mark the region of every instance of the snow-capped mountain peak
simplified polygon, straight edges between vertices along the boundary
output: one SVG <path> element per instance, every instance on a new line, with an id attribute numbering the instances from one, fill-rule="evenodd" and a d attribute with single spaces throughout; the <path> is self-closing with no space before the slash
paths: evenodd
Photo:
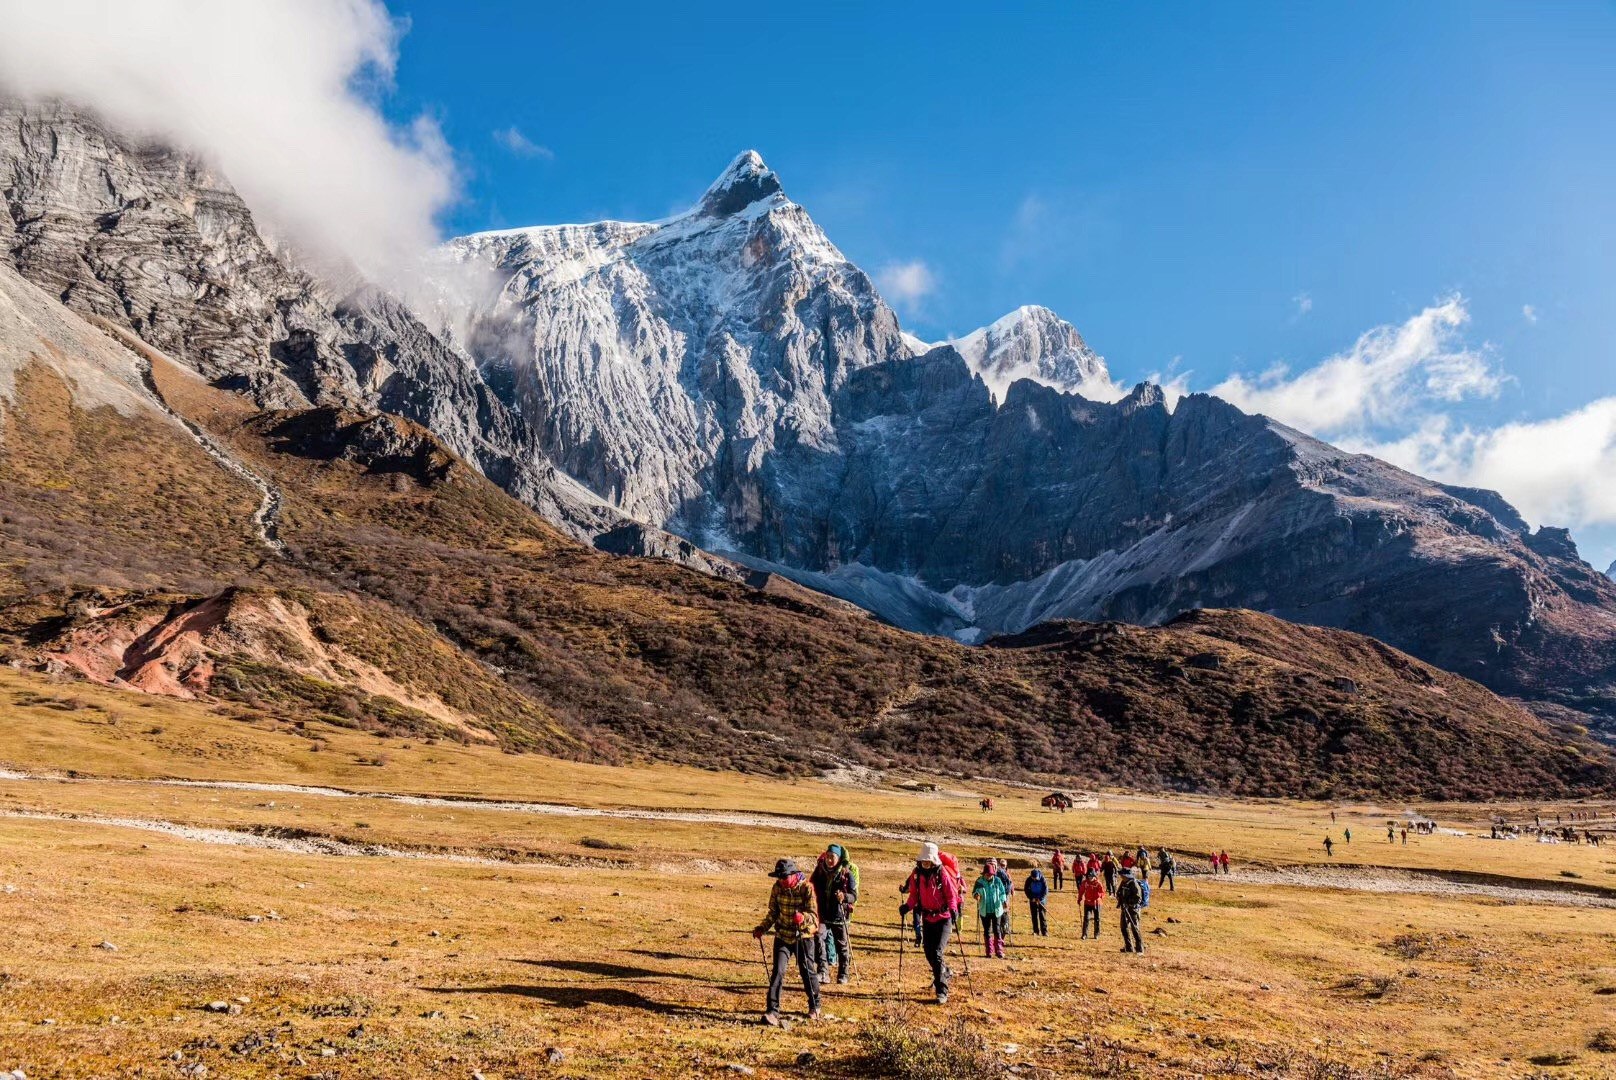
<path id="1" fill-rule="evenodd" d="M 1121 398 L 1127 390 L 1112 384 L 1104 359 L 1087 346 L 1075 328 L 1044 306 L 1022 306 L 988 325 L 949 342 L 962 356 L 973 371 L 982 377 L 996 401 L 1002 404 L 1011 384 L 1023 378 L 1066 392 L 1077 393 L 1093 400 L 1113 401 Z"/>
<path id="2" fill-rule="evenodd" d="M 762 200 L 778 195 L 784 203 L 784 194 L 778 175 L 768 167 L 759 153 L 754 150 L 746 150 L 737 156 L 720 176 L 709 187 L 696 207 L 696 213 L 712 217 L 724 217 L 738 212 Z"/>

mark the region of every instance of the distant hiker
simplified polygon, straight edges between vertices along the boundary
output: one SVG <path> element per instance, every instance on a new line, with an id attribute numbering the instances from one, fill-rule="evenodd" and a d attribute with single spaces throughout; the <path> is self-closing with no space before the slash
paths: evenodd
<path id="1" fill-rule="evenodd" d="M 1116 893 L 1122 934 L 1124 943 L 1121 951 L 1144 953 L 1144 948 L 1139 928 L 1140 913 L 1143 896 L 1140 880 L 1130 873 L 1122 876 Z"/>
<path id="2" fill-rule="evenodd" d="M 1396 840 L 1395 826 L 1388 826 L 1387 835 L 1389 844 L 1394 844 Z"/>
<path id="3" fill-rule="evenodd" d="M 1229 857 L 1226 850 L 1221 850 L 1218 856 L 1218 859 L 1221 866 L 1222 872 L 1226 875 L 1230 872 L 1229 867 Z"/>
<path id="4" fill-rule="evenodd" d="M 809 880 L 814 891 L 820 929 L 816 937 L 816 963 L 818 980 L 822 983 L 828 980 L 832 952 L 837 963 L 837 984 L 847 984 L 850 978 L 851 954 L 848 927 L 858 895 L 858 874 L 841 845 L 831 844 L 821 856 Z"/>
<path id="5" fill-rule="evenodd" d="M 1110 895 L 1115 893 L 1115 883 L 1117 867 L 1117 861 L 1112 853 L 1108 850 L 1100 863 L 1100 867 L 1104 880 L 1106 893 Z"/>
<path id="6" fill-rule="evenodd" d="M 1101 859 L 1096 853 L 1090 853 L 1085 862 L 1083 873 L 1085 874 L 1090 871 L 1098 871 L 1101 866 Z"/>
<path id="7" fill-rule="evenodd" d="M 1107 894 L 1097 872 L 1090 871 L 1078 886 L 1078 894 L 1083 907 L 1083 927 L 1080 940 L 1087 939 L 1089 927 L 1092 919 L 1095 940 L 1100 938 L 1100 912 L 1102 901 Z"/>
<path id="8" fill-rule="evenodd" d="M 1408 832 L 1407 826 L 1401 829 L 1401 838 L 1403 846 L 1407 846 Z"/>
<path id="9" fill-rule="evenodd" d="M 1336 822 L 1337 818 L 1336 811 L 1332 809 L 1330 812 L 1330 816 L 1332 823 Z"/>
<path id="10" fill-rule="evenodd" d="M 985 797 L 980 800 L 979 806 L 984 813 L 993 809 L 993 799 Z"/>
<path id="11" fill-rule="evenodd" d="M 1328 858 L 1333 854 L 1333 842 L 1328 835 L 1324 839 L 1323 844 Z"/>
<path id="12" fill-rule="evenodd" d="M 1142 897 L 1140 905 L 1141 910 L 1146 909 L 1150 906 L 1151 889 L 1148 872 L 1142 868 L 1136 867 L 1135 873 L 1140 884 Z"/>
<path id="13" fill-rule="evenodd" d="M 1213 853 L 1210 858 L 1210 863 L 1211 873 L 1215 876 L 1219 873 L 1220 863 L 1218 853 Z"/>
<path id="14" fill-rule="evenodd" d="M 792 859 L 780 859 L 769 876 L 776 879 L 770 893 L 766 918 L 754 929 L 753 936 L 761 942 L 763 935 L 772 929 L 774 936 L 773 960 L 764 1022 L 776 1026 L 780 1023 L 780 999 L 787 967 L 795 958 L 809 1003 L 809 1018 L 816 1020 L 820 1017 L 819 983 L 816 977 L 814 940 L 818 929 L 813 890 Z"/>
<path id="15" fill-rule="evenodd" d="M 971 895 L 977 900 L 977 911 L 983 935 L 985 954 L 988 958 L 1003 957 L 1003 941 L 1001 933 L 1001 920 L 1007 907 L 1008 895 L 993 859 L 984 860 L 982 872 L 973 885 Z"/>
<path id="16" fill-rule="evenodd" d="M 1005 903 L 1001 910 L 998 936 L 1001 944 L 1001 951 L 1011 935 L 1011 915 L 1010 904 L 1015 892 L 1015 888 L 1008 872 L 1007 859 L 992 859 L 992 863 L 997 877 L 1004 887 Z"/>
<path id="17" fill-rule="evenodd" d="M 1151 858 L 1147 849 L 1142 844 L 1137 847 L 1135 854 L 1135 866 L 1143 871 L 1144 874 L 1148 876 L 1151 868 Z"/>
<path id="18" fill-rule="evenodd" d="M 1046 900 L 1049 889 L 1041 871 L 1035 868 L 1030 872 L 1023 885 L 1023 892 L 1030 904 L 1032 931 L 1035 936 L 1048 936 Z"/>
<path id="19" fill-rule="evenodd" d="M 1160 876 L 1158 887 L 1164 885 L 1168 887 L 1170 891 L 1176 891 L 1175 871 L 1176 867 L 1175 860 L 1171 852 L 1163 848 L 1159 851 L 1158 867 Z"/>
<path id="20" fill-rule="evenodd" d="M 1060 850 L 1056 848 L 1051 859 L 1051 867 L 1055 890 L 1060 892 L 1063 888 L 1065 864 L 1065 858 Z"/>
<path id="21" fill-rule="evenodd" d="M 1350 828 L 1348 828 L 1343 830 L 1344 836 L 1344 840 L 1347 844 L 1351 842 L 1351 835 Z"/>
<path id="22" fill-rule="evenodd" d="M 900 924 L 912 910 L 918 911 L 924 924 L 923 948 L 932 972 L 937 1004 L 947 1004 L 951 972 L 946 965 L 946 951 L 961 898 L 953 877 L 944 871 L 936 843 L 922 844 L 919 856 L 904 889 L 908 899 L 899 908 Z"/>

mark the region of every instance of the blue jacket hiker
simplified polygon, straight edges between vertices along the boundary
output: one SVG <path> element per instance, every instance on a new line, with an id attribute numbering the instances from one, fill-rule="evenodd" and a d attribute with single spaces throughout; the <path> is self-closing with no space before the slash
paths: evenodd
<path id="1" fill-rule="evenodd" d="M 991 859 L 984 864 L 984 870 L 972 886 L 972 895 L 977 901 L 978 914 L 984 937 L 985 956 L 991 957 L 1004 957 L 1004 943 L 1000 930 L 1004 914 L 1008 905 L 1008 891 L 1004 882 L 995 871 L 995 865 Z"/>
<path id="2" fill-rule="evenodd" d="M 1031 911 L 1032 930 L 1035 936 L 1048 936 L 1048 929 L 1046 901 L 1049 889 L 1041 870 L 1033 869 L 1023 884 L 1023 893 L 1027 897 Z"/>

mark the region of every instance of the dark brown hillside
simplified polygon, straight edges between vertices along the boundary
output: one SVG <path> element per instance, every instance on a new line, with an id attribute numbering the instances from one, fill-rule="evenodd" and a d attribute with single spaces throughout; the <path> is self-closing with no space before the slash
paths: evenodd
<path id="1" fill-rule="evenodd" d="M 1545 796 L 1612 788 L 1611 754 L 1573 731 L 1554 729 L 1482 688 L 1354 634 L 1305 628 L 1247 612 L 1202 612 L 1160 629 L 1058 624 L 973 649 L 896 630 L 833 604 L 701 575 L 663 561 L 607 556 L 565 538 L 405 420 L 329 409 L 267 413 L 158 362 L 152 377 L 166 399 L 281 492 L 278 530 L 289 556 L 270 557 L 240 520 L 253 511 L 252 491 L 179 440 L 163 466 L 177 496 L 151 506 L 136 461 L 95 452 L 173 436 L 149 418 L 31 406 L 34 396 L 7 412 L 8 433 L 73 429 L 72 452 L 56 455 L 69 486 L 43 484 L 22 439 L 0 444 L 0 497 L 25 499 L 30 522 L 20 540 L 8 518 L 0 542 L 12 555 L 0 648 L 14 661 L 167 692 L 181 690 L 261 714 L 345 719 L 357 726 L 496 740 L 507 746 L 608 760 L 637 756 L 756 771 L 805 773 L 838 756 L 871 764 L 1073 777 L 1096 782 L 1276 795 Z M 95 542 L 84 489 L 112 508 L 117 543 Z M 41 538 L 50 531 L 86 539 L 58 555 Z M 72 590 L 114 583 L 93 597 Z"/>

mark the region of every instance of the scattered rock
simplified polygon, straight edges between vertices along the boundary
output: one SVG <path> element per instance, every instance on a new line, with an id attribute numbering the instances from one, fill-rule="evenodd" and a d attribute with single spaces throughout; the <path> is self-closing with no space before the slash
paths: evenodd
<path id="1" fill-rule="evenodd" d="M 206 1077 L 208 1070 L 207 1066 L 199 1062 L 195 1062 L 187 1066 L 183 1066 L 179 1071 L 181 1075 L 196 1078 Z"/>
<path id="2" fill-rule="evenodd" d="M 390 947 L 398 947 L 402 944 L 400 940 L 395 938 L 389 943 Z"/>
<path id="3" fill-rule="evenodd" d="M 800 1067 L 806 1067 L 811 1066 L 817 1062 L 817 1057 L 812 1051 L 803 1051 L 796 1057 L 796 1065 Z"/>
<path id="4" fill-rule="evenodd" d="M 251 923 L 260 923 L 264 920 L 262 915 L 247 915 L 243 920 Z"/>
<path id="5" fill-rule="evenodd" d="M 118 952 L 118 947 L 109 941 L 103 941 L 95 946 L 98 949 L 111 952 Z"/>
<path id="6" fill-rule="evenodd" d="M 1102 987 L 1093 987 L 1092 992 L 1099 994 L 1109 994 L 1108 990 Z"/>
<path id="7" fill-rule="evenodd" d="M 326 1046 L 321 1048 L 320 1052 L 321 1058 L 337 1057 L 337 1050 L 333 1047 Z"/>
<path id="8" fill-rule="evenodd" d="M 234 1002 L 244 1005 L 251 1003 L 251 998 L 244 995 L 239 995 L 234 998 Z"/>
<path id="9" fill-rule="evenodd" d="M 1169 916 L 1165 921 L 1169 924 L 1179 924 L 1180 920 L 1174 917 Z"/>
<path id="10" fill-rule="evenodd" d="M 53 1018 L 45 1018 L 40 1021 L 41 1026 L 53 1026 L 57 1024 L 57 1021 Z"/>
<path id="11" fill-rule="evenodd" d="M 441 932 L 435 929 L 429 932 L 428 936 L 434 938 L 441 937 Z"/>
<path id="12" fill-rule="evenodd" d="M 1168 932 L 1162 927 L 1158 926 L 1151 930 L 1151 934 L 1158 936 L 1167 936 Z"/>
<path id="13" fill-rule="evenodd" d="M 555 1047 L 551 1047 L 546 1050 L 546 1059 L 549 1064 L 556 1065 L 561 1064 L 565 1061 L 567 1056 L 565 1052 L 559 1048 Z"/>
<path id="14" fill-rule="evenodd" d="M 755 1074 L 755 1070 L 748 1066 L 737 1063 L 730 1063 L 725 1066 L 726 1071 L 740 1075 L 750 1076 Z"/>
<path id="15" fill-rule="evenodd" d="M 229 1010 L 229 1002 L 222 1000 L 218 1000 L 207 1003 L 204 1007 L 206 1011 L 218 1013 L 227 1013 Z"/>
<path id="16" fill-rule="evenodd" d="M 1006 1055 L 1014 1055 L 1018 1053 L 1020 1048 L 1018 1043 L 1007 1043 L 1002 1046 L 1001 1052 Z"/>
<path id="17" fill-rule="evenodd" d="M 1271 990 L 1271 986 L 1265 983 L 1260 985 L 1260 990 L 1265 991 Z"/>
<path id="18" fill-rule="evenodd" d="M 610 896 L 616 897 L 620 897 L 624 894 L 620 891 L 613 891 Z"/>
<path id="19" fill-rule="evenodd" d="M 349 1030 L 346 1036 L 350 1039 L 357 1039 L 363 1037 L 366 1033 L 364 1025 L 362 1023 Z"/>

